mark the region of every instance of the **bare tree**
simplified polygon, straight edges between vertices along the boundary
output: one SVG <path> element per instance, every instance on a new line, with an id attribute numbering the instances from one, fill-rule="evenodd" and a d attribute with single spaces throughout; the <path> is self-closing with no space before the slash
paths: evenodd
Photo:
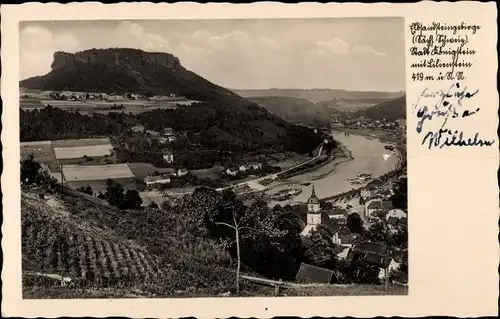
<path id="1" fill-rule="evenodd" d="M 240 210 L 233 208 L 231 213 L 232 217 L 232 222 L 215 222 L 214 225 L 222 225 L 230 228 L 234 230 L 237 255 L 236 286 L 237 294 L 240 290 L 240 279 L 241 257 L 240 247 L 242 236 L 246 230 L 252 232 L 246 235 L 257 236 L 264 235 L 270 238 L 276 239 L 287 234 L 287 230 L 280 230 L 275 227 L 276 219 L 276 214 L 269 214 L 266 203 L 258 200 L 247 210 Z"/>
<path id="2" fill-rule="evenodd" d="M 242 221 L 238 222 L 236 217 L 236 213 L 234 210 L 232 213 L 233 224 L 231 224 L 223 222 L 216 222 L 215 225 L 223 225 L 230 228 L 234 230 L 235 234 L 235 238 L 237 254 L 237 259 L 236 282 L 236 292 L 239 293 L 240 291 L 240 270 L 241 266 L 240 247 L 240 235 L 243 230 L 250 229 L 255 230 L 254 228 L 247 226 L 243 226 L 241 225 Z"/>

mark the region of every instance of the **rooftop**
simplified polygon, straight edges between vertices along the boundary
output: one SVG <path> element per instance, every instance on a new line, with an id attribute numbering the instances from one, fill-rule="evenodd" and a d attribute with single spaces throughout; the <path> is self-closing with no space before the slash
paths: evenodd
<path id="1" fill-rule="evenodd" d="M 368 204 L 367 208 L 370 209 L 382 209 L 382 201 L 380 200 L 375 200 L 377 199 L 373 200 Z"/>
<path id="2" fill-rule="evenodd" d="M 332 270 L 327 269 L 312 265 L 304 263 L 302 263 L 296 276 L 296 282 L 303 283 L 318 283 L 329 284 L 331 280 L 334 273 Z"/>
<path id="3" fill-rule="evenodd" d="M 392 210 L 394 208 L 391 200 L 386 200 L 382 202 L 382 208 L 386 210 Z"/>
<path id="4" fill-rule="evenodd" d="M 166 128 L 164 130 L 164 135 L 173 135 L 175 133 L 173 129 L 170 127 Z"/>
<path id="5" fill-rule="evenodd" d="M 159 175 L 157 176 L 146 176 L 144 180 L 146 182 L 150 182 L 162 180 L 168 180 L 171 178 L 167 176 L 163 176 Z"/>
<path id="6" fill-rule="evenodd" d="M 385 245 L 378 243 L 366 242 L 358 244 L 354 248 L 354 250 L 362 252 L 374 253 L 379 254 L 384 254 L 385 252 Z"/>

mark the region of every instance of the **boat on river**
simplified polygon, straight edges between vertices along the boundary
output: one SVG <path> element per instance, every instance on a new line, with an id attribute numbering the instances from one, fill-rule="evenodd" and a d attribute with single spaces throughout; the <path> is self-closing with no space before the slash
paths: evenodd
<path id="1" fill-rule="evenodd" d="M 271 199 L 275 201 L 283 201 L 288 200 L 295 196 L 300 195 L 298 194 L 302 193 L 302 189 L 298 188 L 290 188 L 288 189 L 279 191 L 271 196 Z"/>
<path id="2" fill-rule="evenodd" d="M 372 179 L 372 174 L 366 173 L 358 173 L 355 178 L 349 179 L 349 182 L 352 184 L 357 184 L 355 185 L 361 184 L 368 181 Z"/>

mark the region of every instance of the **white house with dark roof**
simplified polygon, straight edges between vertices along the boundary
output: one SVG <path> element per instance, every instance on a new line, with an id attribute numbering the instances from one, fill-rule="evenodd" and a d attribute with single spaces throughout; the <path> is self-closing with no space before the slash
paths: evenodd
<path id="1" fill-rule="evenodd" d="M 253 164 L 249 164 L 249 168 L 250 167 L 255 170 L 257 170 L 262 168 L 262 164 L 260 163 L 251 163 Z"/>
<path id="2" fill-rule="evenodd" d="M 377 199 L 372 199 L 365 203 L 365 216 L 368 218 L 370 218 L 374 212 L 382 209 L 382 199 Z"/>
<path id="3" fill-rule="evenodd" d="M 167 163 L 172 164 L 174 161 L 174 155 L 172 151 L 173 150 L 167 149 L 163 149 L 162 154 L 163 152 L 163 158 Z"/>
<path id="4" fill-rule="evenodd" d="M 367 218 L 371 218 L 374 212 L 382 210 L 387 212 L 393 209 L 392 201 L 390 200 L 384 200 L 379 198 L 375 198 L 365 203 L 365 215 Z"/>
<path id="5" fill-rule="evenodd" d="M 167 137 L 170 136 L 174 136 L 175 134 L 174 130 L 170 127 L 166 127 L 168 128 L 164 128 L 163 133 L 163 135 Z"/>
<path id="6" fill-rule="evenodd" d="M 386 215 L 386 220 L 389 220 L 389 218 L 396 218 L 398 219 L 407 218 L 407 213 L 400 209 L 396 209 L 389 210 Z"/>
<path id="7" fill-rule="evenodd" d="M 347 217 L 348 215 L 346 210 L 344 209 L 338 208 L 334 208 L 334 209 L 327 211 L 327 213 L 330 219 L 332 219 L 336 220 L 339 224 L 343 224 L 347 223 Z"/>
<path id="8" fill-rule="evenodd" d="M 372 196 L 376 189 L 376 188 L 372 186 L 368 186 L 360 190 L 360 195 L 363 200 L 367 200 L 366 199 Z"/>
<path id="9" fill-rule="evenodd" d="M 152 186 L 156 184 L 167 184 L 171 182 L 171 178 L 168 176 L 162 176 L 158 175 L 160 176 L 146 176 L 144 180 L 147 186 Z"/>
<path id="10" fill-rule="evenodd" d="M 236 176 L 239 172 L 239 168 L 227 168 L 225 171 L 226 174 L 232 176 Z"/>
<path id="11" fill-rule="evenodd" d="M 184 168 L 180 168 L 179 170 L 178 168 L 177 175 L 179 177 L 184 176 L 188 174 L 189 171 L 188 170 Z"/>

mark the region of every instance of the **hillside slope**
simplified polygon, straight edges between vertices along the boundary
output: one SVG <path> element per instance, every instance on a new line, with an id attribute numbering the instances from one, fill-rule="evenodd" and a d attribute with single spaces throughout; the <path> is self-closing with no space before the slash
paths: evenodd
<path id="1" fill-rule="evenodd" d="M 406 119 L 406 96 L 404 96 L 393 100 L 387 101 L 382 102 L 359 112 L 355 115 L 362 116 L 376 120 L 386 119 L 392 121 L 399 119 Z"/>
<path id="2" fill-rule="evenodd" d="M 118 118 L 118 123 L 113 123 L 112 116 L 86 116 L 60 111 L 49 110 L 21 112 L 21 140 L 28 141 L 59 138 L 72 138 L 91 137 L 95 135 L 117 135 L 128 123 L 140 121 L 148 129 L 160 131 L 167 127 L 171 127 L 178 132 L 191 131 L 198 134 L 191 137 L 189 143 L 200 149 L 199 145 L 210 150 L 228 150 L 244 153 L 253 151 L 278 152 L 283 150 L 304 153 L 311 151 L 321 142 L 321 138 L 305 127 L 293 125 L 272 114 L 260 106 L 206 80 L 183 67 L 177 58 L 167 53 L 150 53 L 133 49 L 94 49 L 72 54 L 57 51 L 54 55 L 53 70 L 44 76 L 27 79 L 19 83 L 21 87 L 29 89 L 56 90 L 93 91 L 122 93 L 129 92 L 155 94 L 166 94 L 173 93 L 201 101 L 192 106 L 169 110 L 154 110 L 135 115 L 126 114 Z M 189 154 L 194 157 L 200 155 Z"/>
<path id="3" fill-rule="evenodd" d="M 290 97 L 280 97 L 270 96 L 268 97 L 254 97 L 248 98 L 252 101 L 272 112 L 274 114 L 291 123 L 311 124 L 312 125 L 321 124 L 321 125 L 329 123 L 328 114 L 328 109 L 325 108 L 317 104 L 305 99 Z"/>
<path id="4" fill-rule="evenodd" d="M 92 49 L 73 54 L 64 52 L 55 52 L 52 66 L 52 71 L 45 75 L 26 79 L 20 82 L 20 87 L 27 89 L 83 91 L 83 92 L 132 93 L 155 94 L 159 95 L 172 93 L 203 101 L 208 100 L 241 99 L 236 94 L 212 83 L 198 75 L 184 68 L 176 57 L 167 53 L 152 53 L 134 49 Z"/>
<path id="5" fill-rule="evenodd" d="M 189 288 L 191 294 L 216 294 L 222 291 L 227 291 L 234 281 L 234 274 L 227 267 L 230 258 L 223 250 L 219 250 L 213 242 L 198 232 L 174 211 L 168 213 L 158 210 L 136 211 L 125 211 L 114 208 L 98 199 L 66 189 L 63 200 L 59 195 L 52 195 L 43 199 L 38 198 L 38 193 L 23 191 L 22 202 L 22 243 L 24 294 L 28 297 L 41 289 L 58 287 L 59 282 L 47 279 L 47 275 L 67 277 L 71 278 L 73 285 L 86 291 L 90 294 L 96 290 L 110 294 L 120 295 L 127 291 L 146 296 L 182 295 Z M 207 288 L 206 282 L 213 283 Z M 191 271 L 186 273 L 187 266 Z"/>

